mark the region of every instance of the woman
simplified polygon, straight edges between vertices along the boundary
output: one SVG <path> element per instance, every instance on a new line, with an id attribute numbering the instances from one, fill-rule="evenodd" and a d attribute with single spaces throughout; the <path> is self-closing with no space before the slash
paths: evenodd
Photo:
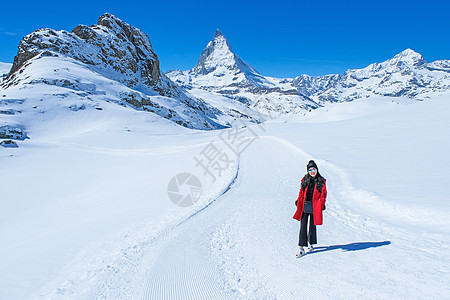
<path id="1" fill-rule="evenodd" d="M 317 244 L 317 238 L 316 225 L 322 225 L 323 221 L 322 212 L 325 208 L 326 196 L 327 196 L 326 181 L 319 173 L 316 163 L 311 159 L 307 165 L 308 173 L 304 176 L 301 182 L 301 187 L 297 201 L 295 202 L 297 209 L 293 217 L 296 220 L 300 221 L 299 245 L 300 249 L 296 257 L 300 257 L 306 254 L 304 247 L 308 245 L 309 241 L 309 252 L 313 249 L 312 245 Z M 309 231 L 307 235 L 308 219 L 309 218 Z"/>

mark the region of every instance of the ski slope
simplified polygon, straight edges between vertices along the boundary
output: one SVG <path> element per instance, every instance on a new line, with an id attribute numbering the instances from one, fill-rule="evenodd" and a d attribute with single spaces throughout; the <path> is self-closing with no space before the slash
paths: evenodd
<path id="1" fill-rule="evenodd" d="M 327 106 L 303 116 L 274 120 L 262 126 L 252 126 L 242 131 L 252 142 L 237 157 L 232 150 L 233 136 L 224 131 L 194 131 L 136 112 L 129 115 L 112 111 L 104 121 L 88 111 L 81 111 L 83 125 L 66 115 L 45 124 L 28 124 L 30 140 L 19 141 L 19 149 L 0 148 L 2 195 L 0 225 L 0 296 L 6 299 L 322 299 L 398 298 L 447 298 L 449 293 L 450 271 L 450 207 L 445 183 L 450 179 L 450 162 L 448 155 L 450 98 L 444 97 L 421 102 L 398 99 L 371 99 Z M 327 180 L 328 196 L 323 225 L 318 228 L 318 244 L 315 251 L 296 260 L 299 222 L 292 220 L 301 177 L 306 173 L 305 164 L 315 158 L 321 173 Z M 202 197 L 192 206 L 180 207 L 173 204 L 167 195 L 168 184 L 172 177 L 183 172 L 193 173 L 202 183 Z M 212 143 L 230 157 L 230 164 L 214 182 L 194 161 Z M 55 132 L 54 125 L 64 121 L 67 126 Z"/>

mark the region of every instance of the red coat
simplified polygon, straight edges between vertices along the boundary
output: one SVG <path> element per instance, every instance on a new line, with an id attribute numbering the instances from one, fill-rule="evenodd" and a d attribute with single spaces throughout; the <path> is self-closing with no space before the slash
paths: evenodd
<path id="1" fill-rule="evenodd" d="M 322 211 L 326 201 L 327 193 L 326 185 L 326 181 L 324 178 L 324 182 L 321 193 L 318 190 L 316 185 L 314 190 L 312 203 L 313 205 L 314 225 L 323 225 L 323 218 Z M 293 217 L 293 218 L 300 221 L 302 216 L 303 212 L 304 205 L 307 193 L 308 188 L 307 186 L 305 190 L 300 188 L 299 195 L 297 201 L 297 209 Z M 302 178 L 302 183 L 304 180 Z"/>

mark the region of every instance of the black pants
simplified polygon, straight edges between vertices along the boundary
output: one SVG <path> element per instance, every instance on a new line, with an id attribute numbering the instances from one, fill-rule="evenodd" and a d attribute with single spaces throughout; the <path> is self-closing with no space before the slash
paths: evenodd
<path id="1" fill-rule="evenodd" d="M 299 240 L 299 246 L 307 246 L 307 241 L 311 244 L 317 244 L 317 238 L 316 225 L 314 225 L 314 219 L 313 214 L 303 213 L 301 219 L 300 225 Z M 309 218 L 309 231 L 307 235 L 308 221 L 308 216 Z"/>

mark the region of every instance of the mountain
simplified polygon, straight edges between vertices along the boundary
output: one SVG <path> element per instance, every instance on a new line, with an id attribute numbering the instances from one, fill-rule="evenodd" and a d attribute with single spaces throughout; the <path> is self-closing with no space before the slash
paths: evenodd
<path id="1" fill-rule="evenodd" d="M 313 77 L 305 75 L 300 76 L 294 79 L 294 86 L 300 91 L 309 96 L 319 103 L 351 101 L 356 99 L 372 97 L 372 96 L 405 97 L 422 100 L 431 97 L 450 92 L 450 60 L 439 60 L 428 64 L 425 59 L 418 53 L 410 49 L 406 49 L 392 58 L 382 63 L 374 63 L 362 69 L 352 69 L 348 70 L 342 75 L 333 75 Z"/>
<path id="2" fill-rule="evenodd" d="M 257 88 L 265 88 L 271 84 L 250 65 L 241 59 L 238 55 L 234 54 L 228 41 L 220 31 L 216 30 L 214 37 L 208 44 L 201 54 L 197 64 L 193 69 L 188 71 L 191 76 L 198 80 L 194 80 L 194 84 L 202 84 L 201 81 L 208 83 L 210 88 L 221 88 L 226 87 L 230 88 L 233 86 L 252 89 Z"/>
<path id="3" fill-rule="evenodd" d="M 304 74 L 295 78 L 274 78 L 261 75 L 250 65 L 234 54 L 228 41 L 218 29 L 214 37 L 203 51 L 196 66 L 188 71 L 173 70 L 167 73 L 168 77 L 194 94 L 222 110 L 218 105 L 220 96 L 240 101 L 250 108 L 267 113 L 273 112 L 285 114 L 296 113 L 309 109 L 314 109 L 328 102 L 338 102 L 351 101 L 362 98 L 386 96 L 391 97 L 405 97 L 421 100 L 450 92 L 450 60 L 439 60 L 429 63 L 418 53 L 411 49 L 406 49 L 385 62 L 374 63 L 362 69 L 349 69 L 343 75 L 335 74 L 320 76 L 311 76 Z M 207 100 L 215 97 L 217 101 L 211 102 Z"/>
<path id="4" fill-rule="evenodd" d="M 4 80 L 5 80 L 13 64 L 7 63 L 0 62 L 0 83 Z"/>
<path id="5" fill-rule="evenodd" d="M 0 62 L 0 75 L 6 74 L 9 73 L 10 70 L 12 66 L 12 64 L 8 63 L 6 63 Z"/>
<path id="6" fill-rule="evenodd" d="M 275 78 L 263 75 L 233 52 L 230 43 L 220 31 L 216 30 L 213 38 L 202 52 L 196 66 L 187 71 L 173 70 L 165 74 L 161 71 L 159 59 L 153 49 L 149 38 L 145 33 L 110 14 L 106 13 L 99 18 L 97 24 L 92 26 L 78 25 L 71 32 L 46 28 L 40 29 L 24 37 L 20 43 L 13 64 L 0 64 L 0 138 L 22 140 L 32 137 L 30 126 L 32 120 L 44 120 L 50 115 L 63 115 L 67 112 L 100 111 L 112 103 L 129 114 L 131 110 L 149 113 L 191 129 L 217 129 L 231 126 L 237 121 L 259 123 L 281 115 L 298 114 L 321 106 L 328 102 L 341 102 L 376 96 L 405 97 L 421 100 L 450 92 L 450 60 L 439 60 L 429 63 L 418 53 L 408 48 L 385 62 L 372 64 L 362 69 L 351 69 L 340 75 L 313 76 L 303 75 L 293 78 Z"/>
<path id="7" fill-rule="evenodd" d="M 255 120 L 265 120 L 267 115 L 295 114 L 320 107 L 328 102 L 344 102 L 363 98 L 384 96 L 391 97 L 404 97 L 421 100 L 450 92 L 450 60 L 440 60 L 429 63 L 418 53 L 411 49 L 406 49 L 392 58 L 382 63 L 374 63 L 362 69 L 349 69 L 343 75 L 335 74 L 320 76 L 310 76 L 304 74 L 295 78 L 275 78 L 261 75 L 258 71 L 233 52 L 229 42 L 218 29 L 211 40 L 201 54 L 197 64 L 194 68 L 186 71 L 174 70 L 166 73 L 168 77 L 197 97 L 202 99 L 220 110 L 225 114 L 236 118 L 243 117 Z"/>
<path id="8" fill-rule="evenodd" d="M 317 103 L 299 92 L 290 82 L 285 80 L 261 75 L 258 71 L 232 51 L 231 45 L 220 31 L 216 30 L 213 38 L 202 52 L 196 66 L 188 71 L 173 70 L 166 73 L 168 77 L 191 93 L 222 110 L 227 114 L 232 115 L 235 111 L 244 109 L 250 116 L 254 115 L 275 113 L 292 114 L 318 107 Z M 230 104 L 237 107 L 229 109 Z"/>
<path id="9" fill-rule="evenodd" d="M 215 129 L 224 127 L 221 112 L 189 94 L 175 84 L 161 72 L 158 58 L 152 47 L 150 40 L 145 33 L 121 20 L 112 14 L 107 13 L 99 17 L 97 25 L 79 25 L 70 32 L 64 30 L 58 31 L 46 28 L 37 30 L 23 38 L 19 45 L 19 49 L 7 78 L 0 85 L 3 103 L 14 103 L 15 110 L 27 113 L 27 109 L 21 108 L 20 102 L 46 102 L 35 106 L 49 105 L 51 101 L 61 102 L 61 98 L 66 99 L 65 107 L 81 107 L 85 109 L 96 108 L 106 101 L 150 112 L 189 128 L 200 129 Z"/>
<path id="10" fill-rule="evenodd" d="M 212 40 L 208 44 L 206 48 L 202 52 L 196 67 L 195 66 L 192 73 L 202 74 L 204 75 L 215 72 L 216 75 L 223 71 L 222 69 L 226 69 L 243 73 L 252 76 L 259 76 L 258 72 L 252 67 L 241 59 L 237 55 L 233 53 L 230 44 L 223 34 L 217 29 Z"/>
<path id="11" fill-rule="evenodd" d="M 304 74 L 299 76 L 292 80 L 293 85 L 297 90 L 303 94 L 308 96 L 312 96 L 323 91 L 328 89 L 334 86 L 340 77 L 338 74 L 334 74 L 322 76 L 311 76 Z"/>

